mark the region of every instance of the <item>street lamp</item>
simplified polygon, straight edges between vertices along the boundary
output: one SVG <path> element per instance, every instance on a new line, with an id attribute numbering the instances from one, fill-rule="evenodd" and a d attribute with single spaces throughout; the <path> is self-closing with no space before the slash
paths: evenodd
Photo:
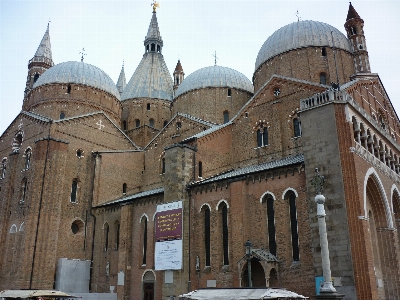
<path id="1" fill-rule="evenodd" d="M 246 243 L 245 242 L 246 255 L 247 259 L 248 275 L 248 287 L 252 287 L 251 274 L 251 266 L 252 248 L 252 244 L 248 239 Z"/>

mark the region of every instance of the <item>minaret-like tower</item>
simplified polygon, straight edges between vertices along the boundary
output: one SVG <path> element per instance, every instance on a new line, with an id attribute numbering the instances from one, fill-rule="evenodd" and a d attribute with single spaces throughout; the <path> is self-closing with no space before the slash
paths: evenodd
<path id="1" fill-rule="evenodd" d="M 54 65 L 52 58 L 52 54 L 51 47 L 49 31 L 49 23 L 47 29 L 36 52 L 34 56 L 28 63 L 28 74 L 26 84 L 25 93 L 25 97 L 28 95 L 34 84 L 36 82 L 40 75 L 44 73 L 48 69 Z"/>
<path id="2" fill-rule="evenodd" d="M 353 48 L 353 52 L 356 74 L 363 73 L 371 73 L 369 59 L 363 28 L 364 22 L 354 8 L 350 1 L 349 8 L 347 18 L 344 26 L 347 32 L 347 36 L 351 43 Z"/>
<path id="3" fill-rule="evenodd" d="M 120 94 L 121 95 L 126 86 L 126 81 L 124 69 L 124 63 L 123 63 L 121 71 L 116 85 L 118 90 Z"/>
<path id="4" fill-rule="evenodd" d="M 151 52 L 162 53 L 163 42 L 159 29 L 155 9 L 153 9 L 152 19 L 151 20 L 147 35 L 144 40 L 145 52 Z"/>
<path id="5" fill-rule="evenodd" d="M 174 81 L 174 85 L 173 87 L 174 91 L 175 91 L 184 79 L 185 74 L 182 67 L 180 60 L 178 60 L 178 62 L 174 71 L 173 75 Z"/>

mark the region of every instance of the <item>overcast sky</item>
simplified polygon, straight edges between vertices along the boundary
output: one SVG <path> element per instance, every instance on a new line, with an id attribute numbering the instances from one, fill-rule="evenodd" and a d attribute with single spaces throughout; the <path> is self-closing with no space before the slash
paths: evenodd
<path id="1" fill-rule="evenodd" d="M 81 48 L 85 48 L 87 55 L 84 61 L 103 69 L 116 83 L 124 60 L 127 83 L 144 55 L 144 47 L 143 43 L 152 15 L 151 1 L 133 0 L 118 1 L 94 0 L 71 1 L 51 0 L 0 0 L 0 134 L 3 133 L 21 110 L 27 73 L 27 63 L 34 55 L 50 20 L 50 32 L 53 60 L 55 64 L 67 61 L 79 61 Z M 313 20 L 328 23 L 343 32 L 349 4 L 346 0 L 326 1 L 246 1 L 242 0 L 232 1 L 215 0 L 211 1 L 184 1 L 160 0 L 160 8 L 156 11 L 160 30 L 164 43 L 163 54 L 170 73 L 174 71 L 178 59 L 180 59 L 186 76 L 198 69 L 213 65 L 214 61 L 213 55 L 215 50 L 218 58 L 217 64 L 235 69 L 241 72 L 251 80 L 254 70 L 257 54 L 266 39 L 276 30 L 290 23 L 297 21 L 296 13 L 297 9 L 302 20 Z M 400 68 L 400 0 L 385 1 L 360 0 L 351 2 L 365 23 L 364 29 L 372 72 L 378 73 L 395 108 L 400 114 L 400 77 L 397 72 Z"/>

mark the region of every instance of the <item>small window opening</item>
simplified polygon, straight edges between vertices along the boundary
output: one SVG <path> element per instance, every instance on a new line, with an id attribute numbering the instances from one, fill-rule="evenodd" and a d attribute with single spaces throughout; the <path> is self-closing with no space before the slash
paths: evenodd
<path id="1" fill-rule="evenodd" d="M 257 147 L 263 147 L 268 145 L 268 129 L 265 127 L 262 128 L 257 130 Z"/>
<path id="2" fill-rule="evenodd" d="M 161 46 L 157 45 L 157 52 L 160 53 L 160 47 Z"/>
<path id="3" fill-rule="evenodd" d="M 125 183 L 123 183 L 123 194 L 126 194 L 127 190 L 127 184 Z"/>
<path id="4" fill-rule="evenodd" d="M 120 224 L 118 221 L 115 225 L 115 250 L 118 250 L 119 248 L 120 231 Z"/>
<path id="5" fill-rule="evenodd" d="M 154 119 L 150 119 L 149 121 L 149 125 L 150 127 L 154 127 Z"/>
<path id="6" fill-rule="evenodd" d="M 165 158 L 162 158 L 161 164 L 162 162 L 161 170 L 161 174 L 165 174 Z"/>
<path id="7" fill-rule="evenodd" d="M 27 187 L 27 181 L 25 177 L 22 181 L 21 188 L 21 192 L 20 203 L 21 203 L 25 202 L 25 198 Z"/>
<path id="8" fill-rule="evenodd" d="M 149 50 L 149 45 L 147 45 L 146 48 L 146 52 L 150 51 Z"/>
<path id="9" fill-rule="evenodd" d="M 76 155 L 78 158 L 82 158 L 83 156 L 84 151 L 81 149 L 77 149 L 76 151 Z"/>
<path id="10" fill-rule="evenodd" d="M 228 241 L 228 215 L 227 206 L 225 205 L 223 205 L 222 210 L 222 232 L 223 252 L 223 264 L 225 265 L 229 265 L 229 260 Z"/>
<path id="11" fill-rule="evenodd" d="M 155 44 L 151 44 L 151 51 L 154 52 L 155 50 Z"/>
<path id="12" fill-rule="evenodd" d="M 322 56 L 327 56 L 326 49 L 325 47 L 322 47 Z"/>
<path id="13" fill-rule="evenodd" d="M 150 103 L 148 103 L 147 106 L 147 110 L 150 110 Z"/>
<path id="14" fill-rule="evenodd" d="M 73 234 L 78 234 L 83 233 L 84 229 L 84 223 L 80 220 L 75 220 L 71 225 L 71 230 Z"/>
<path id="15" fill-rule="evenodd" d="M 77 197 L 78 181 L 77 179 L 73 179 L 72 183 L 71 190 L 70 202 L 72 203 L 76 203 Z"/>
<path id="16" fill-rule="evenodd" d="M 229 112 L 228 111 L 224 111 L 223 114 L 224 124 L 228 123 L 229 121 Z"/>
<path id="17" fill-rule="evenodd" d="M 163 127 L 165 127 L 168 123 L 169 122 L 165 120 L 163 123 Z"/>
<path id="18" fill-rule="evenodd" d="M 322 84 L 326 85 L 326 73 L 320 73 L 320 84 Z"/>
<path id="19" fill-rule="evenodd" d="M 228 97 L 231 97 L 231 89 L 229 87 L 228 92 Z"/>
<path id="20" fill-rule="evenodd" d="M 30 168 L 31 158 L 32 151 L 29 147 L 27 150 L 26 148 L 25 155 L 25 168 L 23 169 L 28 170 Z"/>
<path id="21" fill-rule="evenodd" d="M 203 162 L 199 161 L 198 166 L 198 177 L 202 177 L 203 176 L 203 172 L 202 163 Z"/>
<path id="22" fill-rule="evenodd" d="M 363 46 L 361 45 L 359 45 L 359 49 L 362 50 L 363 48 Z"/>
<path id="23" fill-rule="evenodd" d="M 245 118 L 248 118 L 248 112 L 245 112 Z"/>
<path id="24" fill-rule="evenodd" d="M 176 77 L 176 85 L 179 85 L 179 77 Z"/>
<path id="25" fill-rule="evenodd" d="M 35 83 L 38 79 L 40 75 L 36 73 L 34 76 L 34 78 L 33 82 Z"/>
<path id="26" fill-rule="evenodd" d="M 299 120 L 297 119 L 299 118 L 294 118 L 293 121 L 294 133 L 294 137 L 300 137 L 301 135 L 301 124 Z"/>
<path id="27" fill-rule="evenodd" d="M 357 34 L 357 32 L 356 27 L 351 27 L 351 30 L 353 35 L 356 34 Z"/>
<path id="28" fill-rule="evenodd" d="M 71 85 L 68 85 L 67 89 L 67 93 L 70 94 L 71 90 Z"/>
<path id="29" fill-rule="evenodd" d="M 2 160 L 1 169 L 2 167 L 1 171 L 1 175 L 0 179 L 4 179 L 6 174 L 7 158 L 3 158 Z"/>
<path id="30" fill-rule="evenodd" d="M 182 123 L 181 122 L 177 122 L 176 125 L 177 130 L 180 130 L 182 126 Z"/>
<path id="31" fill-rule="evenodd" d="M 135 126 L 136 128 L 140 127 L 140 121 L 141 120 L 137 119 L 135 121 Z"/>
<path id="32" fill-rule="evenodd" d="M 109 242 L 109 227 L 108 223 L 105 224 L 104 233 L 105 237 L 104 242 L 104 251 L 107 251 L 108 250 Z"/>
<path id="33" fill-rule="evenodd" d="M 65 118 L 65 114 L 66 113 L 62 112 L 60 114 L 60 119 L 64 119 Z"/>
<path id="34" fill-rule="evenodd" d="M 127 122 L 125 121 L 122 122 L 123 128 L 123 130 L 127 130 Z"/>
<path id="35" fill-rule="evenodd" d="M 204 239 L 205 245 L 205 249 L 206 255 L 205 264 L 206 266 L 210 266 L 211 242 L 210 234 L 211 236 L 210 223 L 210 208 L 208 207 L 206 207 L 204 217 L 204 221 L 205 241 Z"/>
<path id="36" fill-rule="evenodd" d="M 19 132 L 18 132 L 14 138 L 12 146 L 12 153 L 19 153 L 20 148 L 23 140 L 23 135 L 21 131 Z"/>

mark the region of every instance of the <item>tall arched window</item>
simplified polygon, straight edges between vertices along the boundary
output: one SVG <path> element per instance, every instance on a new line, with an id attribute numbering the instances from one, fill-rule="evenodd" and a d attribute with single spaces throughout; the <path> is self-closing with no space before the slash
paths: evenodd
<path id="1" fill-rule="evenodd" d="M 274 209 L 274 200 L 272 196 L 271 195 L 267 195 L 267 209 L 268 227 L 268 231 L 269 249 L 270 253 L 276 256 L 276 247 L 277 249 L 276 242 L 276 232 L 275 228 Z"/>
<path id="2" fill-rule="evenodd" d="M 115 250 L 118 250 L 119 248 L 120 231 L 120 224 L 117 220 L 114 225 L 115 237 Z"/>
<path id="3" fill-rule="evenodd" d="M 104 228 L 104 251 L 107 251 L 108 250 L 109 242 L 109 227 L 108 223 L 105 223 Z"/>
<path id="4" fill-rule="evenodd" d="M 224 111 L 223 114 L 224 124 L 229 122 L 229 112 L 228 111 Z"/>
<path id="5" fill-rule="evenodd" d="M 198 177 L 202 177 L 203 175 L 203 170 L 202 163 L 203 162 L 199 161 L 198 166 Z"/>
<path id="6" fill-rule="evenodd" d="M 223 252 L 223 264 L 225 265 L 229 265 L 229 260 L 228 237 L 228 209 L 226 204 L 224 202 L 222 205 L 222 232 Z"/>
<path id="7" fill-rule="evenodd" d="M 299 250 L 298 229 L 297 213 L 296 204 L 296 195 L 292 192 L 290 192 L 289 197 L 290 218 L 290 223 L 292 239 L 292 249 L 293 261 L 299 261 Z"/>
<path id="8" fill-rule="evenodd" d="M 37 72 L 34 76 L 33 82 L 34 82 L 35 84 L 38 79 L 40 75 L 39 75 Z"/>
<path id="9" fill-rule="evenodd" d="M 142 236 L 143 250 L 142 261 L 142 265 L 146 265 L 147 255 L 147 217 L 143 217 L 142 220 L 142 226 L 141 224 L 142 230 Z"/>
<path id="10" fill-rule="evenodd" d="M 20 148 L 23 140 L 23 133 L 22 131 L 18 131 L 13 140 L 12 147 L 12 153 L 19 153 Z"/>
<path id="11" fill-rule="evenodd" d="M 204 210 L 204 233 L 205 257 L 205 266 L 210 266 L 210 255 L 211 251 L 210 232 L 210 209 L 207 205 Z"/>
<path id="12" fill-rule="evenodd" d="M 2 160 L 1 167 L 1 175 L 0 179 L 4 179 L 6 174 L 7 160 L 7 158 L 3 158 Z"/>
<path id="13" fill-rule="evenodd" d="M 31 148 L 27 148 L 25 151 L 25 163 L 24 170 L 28 170 L 30 168 L 31 160 L 31 156 L 32 152 Z"/>
<path id="14" fill-rule="evenodd" d="M 161 174 L 165 174 L 165 157 L 162 157 L 161 162 Z"/>
<path id="15" fill-rule="evenodd" d="M 267 127 L 263 127 L 257 130 L 257 146 L 259 147 L 263 147 L 268 145 L 268 131 Z"/>
<path id="16" fill-rule="evenodd" d="M 301 126 L 300 122 L 298 118 L 294 118 L 293 121 L 294 137 L 300 137 L 301 135 Z"/>
<path id="17" fill-rule="evenodd" d="M 25 198 L 27 189 L 27 180 L 28 179 L 24 178 L 21 183 L 21 188 L 20 203 L 24 203 L 25 202 Z"/>
<path id="18" fill-rule="evenodd" d="M 78 182 L 78 179 L 74 178 L 76 179 L 73 179 L 71 189 L 70 202 L 72 203 L 76 203 L 77 201 Z"/>
<path id="19" fill-rule="evenodd" d="M 127 184 L 125 183 L 123 183 L 123 194 L 126 194 L 127 190 Z"/>

